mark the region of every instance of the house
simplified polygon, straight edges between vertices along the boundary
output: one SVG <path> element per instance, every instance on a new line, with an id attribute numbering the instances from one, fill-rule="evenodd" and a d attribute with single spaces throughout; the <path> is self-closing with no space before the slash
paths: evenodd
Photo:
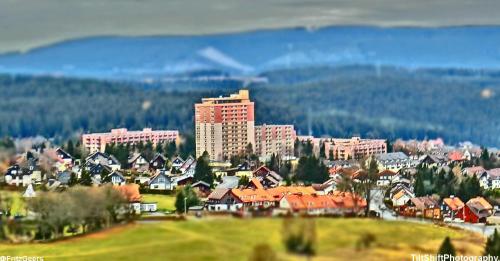
<path id="1" fill-rule="evenodd" d="M 321 184 L 312 184 L 312 188 L 316 191 L 316 194 L 321 195 L 327 195 L 332 193 L 336 190 L 337 180 L 333 178 L 328 179 L 328 180 Z"/>
<path id="2" fill-rule="evenodd" d="M 191 186 L 199 196 L 204 198 L 208 196 L 211 192 L 211 185 L 203 181 L 199 181 L 194 183 Z"/>
<path id="3" fill-rule="evenodd" d="M 71 178 L 72 173 L 69 171 L 62 171 L 64 172 L 60 172 L 56 173 L 56 179 L 60 184 L 61 185 L 66 186 L 68 185 Z"/>
<path id="4" fill-rule="evenodd" d="M 393 152 L 391 153 L 387 153 L 379 154 L 375 155 L 375 159 L 377 162 L 380 170 L 389 170 L 394 172 L 398 172 L 402 169 L 406 168 L 415 167 L 414 165 L 414 161 L 412 159 L 402 152 Z"/>
<path id="5" fill-rule="evenodd" d="M 445 156 L 437 154 L 428 154 L 421 156 L 418 160 L 419 164 L 426 165 L 424 166 L 432 167 L 437 166 L 435 167 L 443 166 L 447 164 L 447 160 Z"/>
<path id="6" fill-rule="evenodd" d="M 390 197 L 392 202 L 393 208 L 397 209 L 407 205 L 411 199 L 415 197 L 414 193 L 413 193 L 409 187 L 404 184 L 398 184 L 392 188 L 390 192 Z"/>
<path id="7" fill-rule="evenodd" d="M 452 151 L 447 154 L 448 160 L 450 162 L 462 162 L 468 159 L 464 156 L 464 153 L 458 150 L 453 150 L 455 151 Z"/>
<path id="8" fill-rule="evenodd" d="M 172 181 L 172 177 L 166 174 L 170 173 L 165 171 L 160 171 L 152 177 L 151 178 L 148 184 L 150 189 L 153 190 L 174 190 L 177 184 L 176 183 Z"/>
<path id="9" fill-rule="evenodd" d="M 101 182 L 101 177 L 103 173 L 109 173 L 113 172 L 113 169 L 107 165 L 103 165 L 99 162 L 96 164 L 92 162 L 87 162 L 84 167 L 84 168 L 90 175 L 92 179 L 94 184 L 100 184 Z"/>
<path id="10" fill-rule="evenodd" d="M 383 170 L 378 173 L 377 186 L 382 187 L 388 186 L 398 181 L 399 181 L 400 175 L 397 173 L 391 170 L 386 169 L 384 170 Z"/>
<path id="11" fill-rule="evenodd" d="M 190 155 L 183 163 L 178 169 L 181 173 L 185 173 L 190 167 L 190 166 L 196 162 L 196 160 Z"/>
<path id="12" fill-rule="evenodd" d="M 149 166 L 149 163 L 143 155 L 139 153 L 135 153 L 129 157 L 128 160 L 128 166 L 132 169 L 139 170 L 137 171 L 143 172 L 147 171 Z"/>
<path id="13" fill-rule="evenodd" d="M 55 152 L 56 152 L 57 157 L 63 164 L 68 165 L 72 165 L 74 161 L 74 158 L 68 153 L 61 148 L 57 148 Z"/>
<path id="14" fill-rule="evenodd" d="M 417 197 L 411 198 L 408 204 L 407 203 L 408 208 L 404 210 L 404 215 L 408 216 L 412 216 L 421 217 L 429 219 L 441 219 L 441 210 L 439 202 L 435 199 L 429 196 L 425 196 L 423 197 Z"/>
<path id="15" fill-rule="evenodd" d="M 164 169 L 167 162 L 167 158 L 161 154 L 160 153 L 156 153 L 158 154 L 155 154 L 151 161 L 149 163 L 149 168 L 153 170 L 155 170 Z"/>
<path id="16" fill-rule="evenodd" d="M 172 167 L 176 169 L 180 169 L 180 168 L 184 163 L 185 161 L 179 156 L 175 157 L 172 161 Z"/>
<path id="17" fill-rule="evenodd" d="M 462 210 L 465 205 L 460 198 L 453 196 L 448 197 L 450 198 L 444 198 L 442 203 L 441 205 L 441 209 L 442 217 L 445 218 L 449 218 L 454 221 L 455 217 L 457 217 L 458 212 Z"/>
<path id="18" fill-rule="evenodd" d="M 151 177 L 146 175 L 139 175 L 141 176 L 137 176 L 134 180 L 134 183 L 137 184 L 141 185 L 144 184 L 148 184 L 149 182 Z"/>
<path id="19" fill-rule="evenodd" d="M 496 169 L 491 169 L 486 171 L 479 179 L 481 184 L 485 186 L 482 188 L 489 189 L 496 189 L 500 188 L 500 168 L 494 168 Z"/>
<path id="20" fill-rule="evenodd" d="M 22 186 L 27 186 L 32 183 L 32 178 L 30 173 L 28 169 L 22 168 L 17 164 L 16 164 L 9 167 L 6 172 L 4 178 L 5 183 L 9 185 Z"/>
<path id="21" fill-rule="evenodd" d="M 469 200 L 462 209 L 462 211 L 458 211 L 456 217 L 463 220 L 464 222 L 477 223 L 485 223 L 488 217 L 493 214 L 493 206 L 482 197 L 477 197 Z"/>
<path id="22" fill-rule="evenodd" d="M 242 207 L 242 202 L 236 197 L 232 194 L 231 189 L 227 188 L 215 188 L 210 194 L 207 198 L 206 205 L 206 210 L 213 212 L 232 212 L 240 210 Z"/>
<path id="23" fill-rule="evenodd" d="M 104 153 L 98 152 L 94 152 L 86 158 L 86 163 L 88 164 L 92 164 L 96 165 L 99 164 L 103 166 L 107 166 L 113 171 L 122 169 L 121 168 L 121 163 L 112 155 L 108 155 Z"/>
<path id="24" fill-rule="evenodd" d="M 217 188 L 224 188 L 228 189 L 237 188 L 239 183 L 239 178 L 234 176 L 223 176 L 222 178 L 221 176 L 222 182 L 215 187 Z"/>
<path id="25" fill-rule="evenodd" d="M 263 165 L 257 169 L 252 173 L 252 176 L 258 178 L 258 179 L 262 184 L 265 188 L 270 188 L 280 186 L 283 181 L 283 179 L 280 175 Z"/>
<path id="26" fill-rule="evenodd" d="M 310 195 L 298 193 L 299 194 L 290 194 L 286 195 L 280 200 L 279 205 L 280 209 L 284 209 L 291 213 L 296 213 L 310 215 L 356 215 L 362 213 L 367 204 L 365 200 L 360 197 L 354 196 L 346 192 L 335 191 L 335 193 L 328 195 L 324 195 L 310 194 Z"/>
<path id="27" fill-rule="evenodd" d="M 251 172 L 251 167 L 249 162 L 245 161 L 234 168 L 230 168 L 226 170 L 226 175 L 233 176 L 242 177 L 246 177 L 251 178 L 253 174 L 252 170 Z"/>
<path id="28" fill-rule="evenodd" d="M 141 202 L 140 206 L 141 212 L 156 212 L 157 210 L 157 202 Z"/>
<path id="29" fill-rule="evenodd" d="M 122 173 L 120 171 L 114 170 L 116 171 L 111 172 L 106 179 L 110 181 L 109 182 L 116 186 L 121 186 L 126 184 L 126 180 Z"/>
<path id="30" fill-rule="evenodd" d="M 470 177 L 473 175 L 474 175 L 479 178 L 481 176 L 486 172 L 486 168 L 485 170 L 482 166 L 476 166 L 474 167 L 468 167 L 463 169 L 462 172 L 462 176 L 465 177 Z"/>

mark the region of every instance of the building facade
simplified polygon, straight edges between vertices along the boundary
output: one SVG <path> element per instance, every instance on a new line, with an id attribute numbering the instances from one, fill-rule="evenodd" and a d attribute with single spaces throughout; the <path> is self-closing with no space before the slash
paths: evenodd
<path id="1" fill-rule="evenodd" d="M 294 152 L 294 144 L 296 137 L 296 133 L 293 125 L 265 125 L 255 126 L 255 141 L 256 145 L 254 149 L 255 154 L 261 157 L 269 157 L 273 154 L 283 157 L 289 156 L 293 156 Z"/>
<path id="2" fill-rule="evenodd" d="M 100 152 L 104 152 L 107 144 L 137 144 L 141 142 L 145 143 L 150 142 L 155 146 L 160 143 L 167 142 L 177 142 L 179 137 L 179 132 L 176 130 L 153 130 L 149 128 L 146 128 L 141 131 L 128 131 L 125 127 L 120 129 L 112 129 L 111 132 L 105 133 L 95 133 L 82 135 L 82 143 L 85 149 L 92 153 L 99 151 Z"/>
<path id="3" fill-rule="evenodd" d="M 310 141 L 313 146 L 313 151 L 316 156 L 319 156 L 323 144 L 324 144 L 325 154 L 328 158 L 331 150 L 333 153 L 334 160 L 339 160 L 360 159 L 368 157 L 372 155 L 387 153 L 387 145 L 385 140 L 381 139 L 361 139 L 360 137 L 344 138 L 316 138 L 312 136 L 298 136 L 299 141 L 304 142 Z"/>
<path id="4" fill-rule="evenodd" d="M 387 145 L 385 140 L 381 139 L 362 139 L 359 137 L 353 137 L 349 139 L 331 139 L 329 143 L 325 143 L 325 148 L 327 151 L 332 150 L 335 159 L 340 159 L 344 160 L 353 159 L 360 159 L 368 157 L 372 155 L 387 153 Z"/>
<path id="5" fill-rule="evenodd" d="M 254 109 L 254 103 L 250 101 L 248 90 L 241 90 L 236 94 L 232 94 L 228 97 L 208 98 L 203 98 L 200 103 L 195 104 L 195 126 L 196 156 L 198 157 L 202 155 L 204 151 L 208 152 L 212 161 L 220 161 L 228 159 L 232 156 L 244 153 L 249 143 L 255 148 Z"/>

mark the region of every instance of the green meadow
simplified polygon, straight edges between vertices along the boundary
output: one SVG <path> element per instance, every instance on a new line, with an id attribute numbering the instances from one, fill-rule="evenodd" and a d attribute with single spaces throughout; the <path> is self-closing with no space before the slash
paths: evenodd
<path id="1" fill-rule="evenodd" d="M 0 255 L 21 256 L 42 256 L 47 260 L 248 260 L 254 247 L 259 244 L 268 244 L 276 253 L 280 260 L 306 260 L 306 257 L 287 254 L 282 241 L 283 219 L 236 219 L 227 217 L 209 218 L 191 219 L 187 221 L 166 221 L 132 224 L 115 227 L 102 232 L 51 243 L 14 245 L 10 244 L 0 244 Z M 312 260 L 411 260 L 411 253 L 435 253 L 445 237 L 450 236 L 458 253 L 473 255 L 481 254 L 485 238 L 469 232 L 431 225 L 401 222 L 390 222 L 366 219 L 334 219 L 318 218 L 316 222 L 316 255 Z M 370 232 L 376 239 L 370 248 L 359 250 L 355 247 L 361 236 Z"/>

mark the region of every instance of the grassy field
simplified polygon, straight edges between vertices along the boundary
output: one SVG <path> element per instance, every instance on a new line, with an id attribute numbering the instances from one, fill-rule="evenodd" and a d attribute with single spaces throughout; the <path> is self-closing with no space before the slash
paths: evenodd
<path id="1" fill-rule="evenodd" d="M 0 254 L 5 255 L 31 255 L 42 256 L 49 260 L 208 260 L 247 260 L 254 246 L 261 243 L 268 243 L 282 260 L 305 260 L 305 258 L 286 254 L 281 237 L 282 219 L 262 219 L 244 220 L 228 218 L 208 219 L 173 222 L 169 221 L 135 224 L 118 227 L 98 233 L 55 243 L 18 245 L 0 244 Z M 484 238 L 468 232 L 435 226 L 400 222 L 386 222 L 373 220 L 351 219 L 317 219 L 317 231 L 318 253 L 314 260 L 356 260 L 360 259 L 375 260 L 411 260 L 410 253 L 435 253 L 444 238 L 450 236 L 458 252 L 473 255 L 479 255 L 483 248 Z M 367 232 L 373 233 L 376 239 L 373 248 L 357 251 L 355 245 L 362 234 Z"/>
<path id="2" fill-rule="evenodd" d="M 175 211 L 175 204 L 176 196 L 174 195 L 170 195 L 150 194 L 142 194 L 143 202 L 157 202 L 157 206 L 158 210 L 165 211 L 165 210 L 170 211 Z"/>

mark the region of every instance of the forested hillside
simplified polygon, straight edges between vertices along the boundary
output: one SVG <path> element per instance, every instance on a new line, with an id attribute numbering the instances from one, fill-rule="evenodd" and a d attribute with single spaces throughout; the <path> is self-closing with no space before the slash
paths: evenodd
<path id="1" fill-rule="evenodd" d="M 311 130 L 314 135 L 347 136 L 358 134 L 366 137 L 399 138 L 433 138 L 439 136 L 451 143 L 467 140 L 490 146 L 500 146 L 500 74 L 494 71 L 442 70 L 419 70 L 413 71 L 384 67 L 344 67 L 340 68 L 314 68 L 268 72 L 260 75 L 269 78 L 269 83 L 250 85 L 251 97 L 256 103 L 256 123 L 294 123 L 299 133 L 306 134 Z M 206 96 L 226 95 L 243 84 L 239 82 L 205 83 L 200 89 L 195 88 L 196 83 L 189 82 L 155 85 L 87 80 L 0 76 L 0 135 L 62 137 L 75 136 L 82 132 L 105 131 L 115 127 L 124 127 L 135 129 L 146 127 L 176 129 L 189 134 L 193 129 L 193 103 Z"/>

